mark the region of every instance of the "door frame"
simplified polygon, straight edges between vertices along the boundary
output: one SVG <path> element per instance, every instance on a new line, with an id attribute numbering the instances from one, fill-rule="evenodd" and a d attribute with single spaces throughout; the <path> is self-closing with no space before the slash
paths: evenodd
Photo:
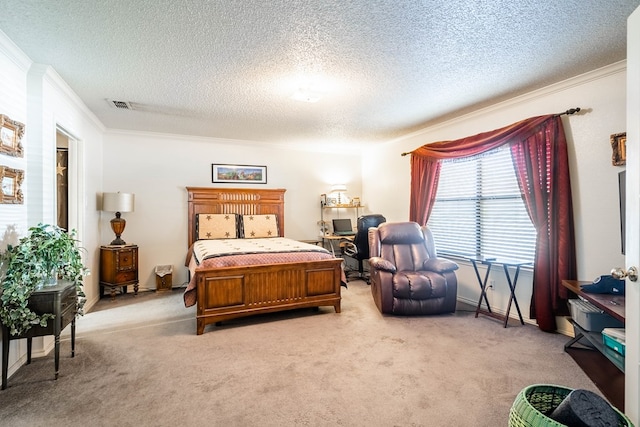
<path id="1" fill-rule="evenodd" d="M 85 204 L 84 177 L 83 170 L 84 146 L 81 140 L 80 140 L 61 126 L 57 124 L 56 129 L 56 133 L 60 133 L 67 137 L 69 145 L 68 150 L 68 167 L 67 171 L 68 175 L 68 226 L 69 230 L 76 230 L 78 240 L 82 242 L 84 233 L 84 208 Z"/>

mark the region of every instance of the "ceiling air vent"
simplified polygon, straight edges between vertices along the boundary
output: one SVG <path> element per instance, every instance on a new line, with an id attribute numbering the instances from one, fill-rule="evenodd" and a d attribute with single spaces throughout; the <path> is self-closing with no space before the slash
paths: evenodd
<path id="1" fill-rule="evenodd" d="M 111 106 L 112 106 L 118 109 L 130 110 L 134 110 L 133 109 L 130 103 L 125 101 L 112 100 L 108 100 Z"/>

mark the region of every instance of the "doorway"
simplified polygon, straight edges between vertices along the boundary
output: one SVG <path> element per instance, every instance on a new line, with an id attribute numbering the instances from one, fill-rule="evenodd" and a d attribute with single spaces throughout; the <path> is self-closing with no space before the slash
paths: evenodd
<path id="1" fill-rule="evenodd" d="M 68 132 L 59 126 L 56 130 L 56 160 L 55 171 L 56 177 L 55 181 L 56 185 L 56 224 L 67 231 L 75 230 L 77 238 L 82 241 L 83 229 L 83 212 L 82 207 L 84 204 L 81 158 L 82 160 L 82 143 Z"/>
<path id="2" fill-rule="evenodd" d="M 68 214 L 69 192 L 69 172 L 68 168 L 69 148 L 69 138 L 58 131 L 56 134 L 56 224 L 65 230 L 69 230 Z"/>

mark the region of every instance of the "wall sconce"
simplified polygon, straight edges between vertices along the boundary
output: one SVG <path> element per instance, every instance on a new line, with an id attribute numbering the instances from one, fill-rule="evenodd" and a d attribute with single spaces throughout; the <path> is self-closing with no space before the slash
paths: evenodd
<path id="1" fill-rule="evenodd" d="M 134 212 L 134 207 L 135 195 L 131 193 L 117 193 L 103 193 L 102 210 L 108 212 L 115 212 L 115 217 L 110 221 L 112 230 L 115 233 L 116 239 L 111 242 L 110 245 L 126 245 L 126 242 L 120 238 L 126 226 L 126 220 L 121 217 L 121 212 Z"/>

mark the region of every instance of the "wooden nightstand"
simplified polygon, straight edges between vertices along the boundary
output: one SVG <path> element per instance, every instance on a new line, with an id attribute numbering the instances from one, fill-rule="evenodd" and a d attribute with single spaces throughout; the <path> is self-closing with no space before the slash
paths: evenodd
<path id="1" fill-rule="evenodd" d="M 128 285 L 134 284 L 134 294 L 137 295 L 138 289 L 138 247 L 135 245 L 124 245 L 122 246 L 101 246 L 100 251 L 100 296 L 104 296 L 104 289 L 107 285 L 110 289 L 110 294 L 112 301 L 115 297 L 115 291 L 117 287 L 121 287 L 124 294 Z"/>

